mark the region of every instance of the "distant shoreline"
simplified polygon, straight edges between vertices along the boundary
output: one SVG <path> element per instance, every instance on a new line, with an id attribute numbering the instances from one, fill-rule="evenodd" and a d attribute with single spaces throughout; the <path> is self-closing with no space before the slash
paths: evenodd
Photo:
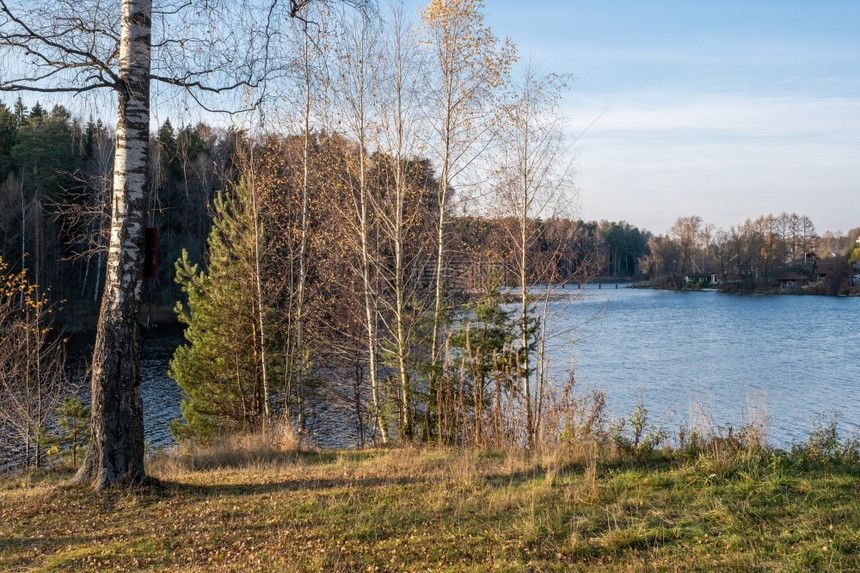
<path id="1" fill-rule="evenodd" d="M 677 288 L 656 285 L 648 281 L 640 281 L 625 286 L 625 288 L 659 290 L 678 292 L 717 292 L 725 294 L 749 294 L 772 295 L 787 296 L 785 295 L 806 296 L 849 297 L 855 297 L 860 296 L 860 285 L 854 286 L 852 291 L 833 295 L 808 287 L 780 289 L 781 288 L 757 289 L 750 291 L 735 289 L 729 289 L 721 287 L 691 287 Z"/>

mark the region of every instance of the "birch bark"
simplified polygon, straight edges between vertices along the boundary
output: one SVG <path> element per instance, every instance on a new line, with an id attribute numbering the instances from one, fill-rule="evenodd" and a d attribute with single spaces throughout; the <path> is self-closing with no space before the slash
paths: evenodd
<path id="1" fill-rule="evenodd" d="M 76 483 L 88 484 L 98 489 L 121 482 L 136 483 L 144 480 L 144 432 L 140 387 L 138 322 L 142 285 L 145 198 L 147 189 L 151 47 L 151 0 L 123 0 L 120 43 L 117 127 L 112 199 L 111 203 L 112 219 L 104 290 L 93 358 L 92 387 L 92 435 L 87 455 L 75 478 Z"/>

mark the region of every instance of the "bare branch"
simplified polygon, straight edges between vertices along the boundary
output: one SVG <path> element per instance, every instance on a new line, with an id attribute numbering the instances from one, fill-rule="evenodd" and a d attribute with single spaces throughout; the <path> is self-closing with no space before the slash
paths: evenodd
<path id="1" fill-rule="evenodd" d="M 103 84 L 96 84 L 80 87 L 37 87 L 26 85 L 19 85 L 15 84 L 11 85 L 0 85 L 0 91 L 15 92 L 57 93 L 68 93 L 79 94 L 98 89 L 115 87 L 114 84 L 101 83 Z"/>
<path id="2" fill-rule="evenodd" d="M 34 78 L 33 83 L 37 82 L 45 77 L 54 75 L 60 71 L 85 67 L 98 69 L 101 75 L 109 77 L 114 86 L 120 81 L 110 64 L 116 58 L 116 48 L 110 49 L 107 59 L 99 57 L 95 52 L 99 35 L 105 35 L 112 43 L 117 44 L 117 34 L 105 34 L 105 30 L 95 27 L 87 27 L 79 17 L 72 18 L 36 19 L 40 24 L 40 28 L 27 23 L 13 12 L 5 0 L 0 0 L 0 14 L 7 16 L 5 22 L 0 23 L 0 46 L 23 51 L 24 55 L 36 58 L 41 64 L 55 70 L 45 76 Z M 82 42 L 81 35 L 88 36 L 91 42 Z M 79 45 L 89 45 L 92 49 L 81 49 Z M 30 80 L 16 80 L 19 86 Z M 8 81 L 0 81 L 0 85 L 8 84 Z M 10 31 L 9 24 L 14 25 Z M 84 85 L 84 89 L 92 89 Z"/>

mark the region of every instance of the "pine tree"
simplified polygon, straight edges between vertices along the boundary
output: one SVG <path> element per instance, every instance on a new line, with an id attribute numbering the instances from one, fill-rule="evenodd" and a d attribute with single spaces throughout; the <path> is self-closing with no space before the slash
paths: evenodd
<path id="1" fill-rule="evenodd" d="M 206 439 L 220 433 L 242 429 L 257 429 L 265 423 L 266 397 L 263 357 L 276 356 L 275 352 L 264 352 L 261 344 L 259 312 L 263 308 L 264 322 L 268 321 L 270 313 L 265 300 L 261 306 L 257 298 L 260 290 L 255 287 L 255 257 L 259 256 L 261 238 L 255 228 L 249 190 L 246 186 L 238 186 L 235 199 L 222 193 L 215 200 L 215 215 L 208 241 L 208 263 L 205 272 L 191 262 L 186 250 L 176 264 L 176 279 L 187 296 L 187 304 L 178 303 L 176 309 L 179 321 L 187 325 L 185 336 L 188 343 L 177 349 L 171 362 L 169 374 L 182 388 L 184 398 L 181 406 L 184 422 L 177 420 L 170 427 L 176 439 L 194 438 Z"/>
<path id="2" fill-rule="evenodd" d="M 10 155 L 11 148 L 15 145 L 18 131 L 17 120 L 13 112 L 8 109 L 6 105 L 0 102 L 0 183 L 2 183 L 12 171 L 13 166 Z"/>
<path id="3" fill-rule="evenodd" d="M 71 453 L 73 468 L 77 468 L 80 452 L 85 451 L 90 425 L 91 408 L 75 397 L 65 397 L 62 402 L 55 410 L 57 417 L 57 425 L 61 432 L 58 437 L 59 445 Z"/>
<path id="4" fill-rule="evenodd" d="M 461 429 L 461 439 L 470 440 L 477 445 L 483 445 L 486 437 L 485 418 L 492 401 L 490 393 L 494 389 L 497 397 L 510 394 L 514 389 L 511 373 L 516 370 L 515 362 L 517 354 L 512 348 L 516 335 L 516 319 L 512 318 L 513 310 L 504 308 L 501 294 L 496 285 L 490 285 L 484 296 L 463 319 L 458 327 L 451 332 L 450 344 L 454 365 L 460 368 L 459 385 L 463 386 L 462 390 L 458 389 L 468 402 L 465 406 L 471 412 L 461 412 L 460 416 L 465 420 L 471 419 L 471 427 Z"/>

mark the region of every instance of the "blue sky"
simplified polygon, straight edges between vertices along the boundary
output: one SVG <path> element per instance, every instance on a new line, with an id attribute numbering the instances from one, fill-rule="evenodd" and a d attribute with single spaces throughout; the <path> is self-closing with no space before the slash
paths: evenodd
<path id="1" fill-rule="evenodd" d="M 486 23 L 501 37 L 510 37 L 518 46 L 522 60 L 530 59 L 547 71 L 571 74 L 575 79 L 563 102 L 571 138 L 586 131 L 573 145 L 576 169 L 575 184 L 580 192 L 578 215 L 585 219 L 624 220 L 657 233 L 664 233 L 679 216 L 696 215 L 723 229 L 763 214 L 786 211 L 809 215 L 819 231 L 844 231 L 860 225 L 860 0 L 485 0 Z M 157 125 L 175 110 L 167 108 L 154 118 Z M 418 11 L 428 0 L 405 0 Z"/>
<path id="2" fill-rule="evenodd" d="M 486 21 L 499 36 L 509 36 L 518 46 L 523 59 L 531 58 L 546 70 L 571 74 L 576 78 L 563 104 L 573 135 L 600 119 L 574 144 L 582 218 L 623 220 L 658 233 L 665 232 L 677 217 L 695 214 L 723 229 L 768 212 L 794 211 L 811 217 L 819 232 L 860 227 L 860 1 L 725 1 L 674 1 L 486 0 Z"/>

